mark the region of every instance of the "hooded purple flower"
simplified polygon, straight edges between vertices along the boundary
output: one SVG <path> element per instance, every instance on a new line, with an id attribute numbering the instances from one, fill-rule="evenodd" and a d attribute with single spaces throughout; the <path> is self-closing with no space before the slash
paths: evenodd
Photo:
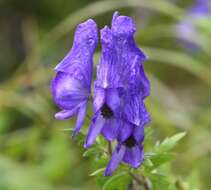
<path id="1" fill-rule="evenodd" d="M 209 0 L 196 0 L 195 3 L 195 5 L 190 9 L 189 14 L 195 17 L 196 16 L 206 15 L 210 13 L 210 7 Z"/>
<path id="2" fill-rule="evenodd" d="M 149 95 L 150 87 L 149 82 L 143 70 L 143 63 L 146 59 L 146 57 L 136 45 L 133 36 L 136 30 L 134 21 L 129 17 L 125 16 L 121 16 L 116 12 L 113 17 L 111 30 L 106 26 L 101 31 L 101 35 L 102 53 L 100 63 L 97 68 L 97 78 L 95 82 L 94 97 L 94 115 L 85 143 L 85 147 L 90 147 L 101 132 L 107 140 L 111 141 L 116 139 L 124 126 L 124 122 L 121 121 L 125 115 L 124 120 L 129 120 L 133 124 L 140 124 L 145 116 L 141 115 L 143 113 L 147 113 L 144 106 L 143 101 L 144 98 Z M 132 100 L 129 102 L 128 98 L 132 98 L 137 96 L 137 107 L 132 106 L 136 104 Z M 131 111 L 130 117 L 127 117 L 127 114 L 124 114 L 127 108 Z M 138 123 L 134 120 L 140 120 Z M 140 110 L 133 110 L 138 108 Z M 136 114 L 134 117 L 131 115 Z M 133 112 L 138 112 L 138 114 Z"/>
<path id="3" fill-rule="evenodd" d="M 195 4 L 187 11 L 186 18 L 180 22 L 177 26 L 178 32 L 178 37 L 185 41 L 185 46 L 192 49 L 197 49 L 196 45 L 192 42 L 192 39 L 198 38 L 198 34 L 197 30 L 196 25 L 195 26 L 196 21 L 203 19 L 210 15 L 211 15 L 211 5 L 208 0 L 195 0 Z"/>
<path id="4" fill-rule="evenodd" d="M 100 63 L 97 68 L 97 80 L 95 81 L 94 96 L 94 112 L 95 112 L 84 146 L 87 148 L 91 146 L 94 142 L 97 136 L 102 132 L 107 140 L 112 140 L 116 139 L 118 133 L 119 123 L 120 112 L 121 98 L 121 87 L 120 89 L 121 76 L 117 76 L 119 67 L 117 62 L 116 57 L 114 46 L 114 42 L 113 42 L 111 30 L 107 27 L 101 30 L 101 35 L 102 53 Z"/>
<path id="5" fill-rule="evenodd" d="M 144 139 L 144 127 L 133 126 L 133 128 L 131 128 L 131 124 L 127 123 L 128 124 L 124 123 L 125 124 L 124 128 L 125 129 L 120 132 L 123 133 L 119 136 L 118 141 L 118 143 L 106 168 L 105 172 L 105 176 L 110 176 L 122 161 L 128 164 L 132 167 L 134 168 L 138 168 L 142 163 L 144 159 L 143 141 Z M 125 131 L 126 130 L 130 130 L 130 134 L 131 135 L 127 136 L 124 135 Z"/>
<path id="6" fill-rule="evenodd" d="M 75 115 L 78 115 L 76 125 L 74 132 L 76 134 L 79 132 L 85 118 L 87 102 L 90 95 L 90 91 L 92 78 L 93 62 L 93 55 L 98 41 L 97 26 L 93 20 L 90 19 L 85 22 L 80 24 L 77 28 L 75 34 L 72 48 L 62 61 L 57 65 L 55 69 L 57 73 L 51 84 L 52 92 L 55 103 L 63 110 L 59 112 L 54 116 L 58 119 L 67 119 Z"/>
<path id="7" fill-rule="evenodd" d="M 111 29 L 106 26 L 101 31 L 101 36 L 102 52 L 99 65 L 97 67 L 97 78 L 94 84 L 94 114 L 84 146 L 87 148 L 93 144 L 96 138 L 100 133 L 109 141 L 117 140 L 117 145 L 107 166 L 105 173 L 106 176 L 111 175 L 121 162 L 124 162 L 135 168 L 140 166 L 144 159 L 143 143 L 144 137 L 144 127 L 150 121 L 150 117 L 145 107 L 144 100 L 150 93 L 150 83 L 144 72 L 143 63 L 147 58 L 137 46 L 134 40 L 134 35 L 136 28 L 134 21 L 130 17 L 124 16 L 120 16 L 116 11 L 113 16 Z M 57 73 L 52 82 L 52 92 L 55 103 L 63 110 L 54 115 L 58 119 L 68 119 L 74 115 L 78 115 L 74 134 L 79 132 L 85 116 L 87 103 L 90 95 L 91 87 L 93 63 L 93 56 L 97 43 L 97 26 L 93 20 L 88 20 L 77 27 L 72 48 L 66 56 L 55 69 Z"/>

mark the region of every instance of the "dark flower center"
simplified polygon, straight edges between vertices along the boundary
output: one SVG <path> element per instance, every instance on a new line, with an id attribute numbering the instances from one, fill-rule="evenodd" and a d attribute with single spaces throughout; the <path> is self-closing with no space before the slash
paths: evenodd
<path id="1" fill-rule="evenodd" d="M 136 141 L 132 135 L 124 142 L 125 146 L 128 146 L 126 147 L 131 148 L 135 146 L 136 145 Z"/>
<path id="2" fill-rule="evenodd" d="M 105 118 L 109 118 L 113 116 L 113 111 L 106 105 L 108 104 L 104 104 L 101 109 L 101 115 Z"/>

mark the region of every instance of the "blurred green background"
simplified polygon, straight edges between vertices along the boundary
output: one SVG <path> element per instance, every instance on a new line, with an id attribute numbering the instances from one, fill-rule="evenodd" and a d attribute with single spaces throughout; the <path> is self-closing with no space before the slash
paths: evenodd
<path id="1" fill-rule="evenodd" d="M 150 58 L 145 64 L 145 68 L 150 77 L 152 88 L 151 96 L 147 100 L 147 107 L 152 116 L 150 127 L 154 129 L 152 143 L 180 131 L 187 131 L 187 135 L 177 147 L 178 156 L 172 163 L 170 169 L 172 174 L 178 179 L 186 179 L 198 184 L 200 189 L 208 190 L 211 186 L 211 85 L 211 17 L 204 17 L 193 25 L 198 32 L 194 37 L 190 36 L 185 40 L 181 40 L 177 28 L 178 23 L 185 19 L 188 8 L 193 5 L 194 1 L 184 0 L 107 0 L 103 1 L 85 0 L 29 0 L 0 0 L 0 112 L 0 190 L 90 190 L 99 189 L 94 178 L 88 175 L 93 172 L 91 159 L 82 157 L 84 149 L 70 138 L 70 133 L 68 129 L 74 127 L 74 118 L 70 121 L 58 121 L 54 120 L 54 113 L 59 110 L 53 103 L 50 93 L 50 81 L 54 74 L 53 69 L 70 48 L 72 44 L 74 30 L 77 24 L 89 18 L 95 19 L 98 24 L 99 28 L 110 24 L 113 11 L 118 9 L 123 14 L 132 16 L 136 21 L 138 30 L 135 37 L 138 43 Z M 84 125 L 84 129 L 88 128 L 88 119 Z M 98 61 L 99 52 L 95 58 L 95 65 Z M 90 106 L 90 116 L 92 111 Z"/>

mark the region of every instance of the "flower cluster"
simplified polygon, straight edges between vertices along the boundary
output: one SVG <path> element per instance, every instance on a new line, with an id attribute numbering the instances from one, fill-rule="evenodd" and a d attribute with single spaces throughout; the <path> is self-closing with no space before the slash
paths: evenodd
<path id="1" fill-rule="evenodd" d="M 137 46 L 134 40 L 134 35 L 136 28 L 134 21 L 129 16 L 121 16 L 116 11 L 113 16 L 111 28 L 105 26 L 100 32 L 100 39 L 102 51 L 99 63 L 97 66 L 96 80 L 94 82 L 94 92 L 93 101 L 94 113 L 88 133 L 83 147 L 88 148 L 93 145 L 98 135 L 103 135 L 106 140 L 110 142 L 117 141 L 116 147 L 105 171 L 106 176 L 110 176 L 122 161 L 130 165 L 134 168 L 139 167 L 143 161 L 144 157 L 143 147 L 144 133 L 144 126 L 150 121 L 150 117 L 145 107 L 144 101 L 150 92 L 150 84 L 144 72 L 143 63 L 147 58 L 141 50 Z M 74 131 L 74 135 L 79 132 L 86 114 L 87 103 L 91 94 L 91 88 L 93 64 L 93 56 L 98 40 L 98 32 L 96 23 L 90 19 L 77 27 L 72 48 L 65 58 L 59 64 L 55 69 L 57 73 L 52 82 L 52 92 L 55 103 L 63 110 L 54 116 L 58 119 L 67 119 L 77 114 L 76 125 Z"/>

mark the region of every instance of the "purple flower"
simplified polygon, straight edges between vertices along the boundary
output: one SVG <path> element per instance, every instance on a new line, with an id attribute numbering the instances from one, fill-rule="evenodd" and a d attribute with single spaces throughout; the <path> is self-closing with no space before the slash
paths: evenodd
<path id="1" fill-rule="evenodd" d="M 129 124 L 124 123 L 127 125 L 123 126 L 126 128 L 120 133 L 123 133 L 119 136 L 118 141 L 118 143 L 106 168 L 104 175 L 106 176 L 110 176 L 122 161 L 128 164 L 132 167 L 134 168 L 138 168 L 142 163 L 144 159 L 143 141 L 144 139 L 144 127 L 142 126 L 133 126 L 131 129 L 131 124 L 127 123 Z M 124 134 L 126 130 L 127 130 L 131 131 L 129 136 L 125 136 Z"/>
<path id="2" fill-rule="evenodd" d="M 125 120 L 129 119 L 129 122 L 135 111 L 139 112 L 138 117 L 142 116 L 140 115 L 144 108 L 143 103 L 143 99 L 149 95 L 150 89 L 149 82 L 143 70 L 143 63 L 146 59 L 146 57 L 136 45 L 133 36 L 136 30 L 135 22 L 129 17 L 125 16 L 121 16 L 116 12 L 113 17 L 111 30 L 106 26 L 101 31 L 101 35 L 102 53 L 100 63 L 97 68 L 97 78 L 95 82 L 94 97 L 94 115 L 85 143 L 86 148 L 91 146 L 94 142 L 97 136 L 101 133 L 109 141 L 115 140 L 123 127 L 121 123 L 122 117 L 126 116 Z M 133 107 L 130 103 L 135 103 L 127 98 L 137 97 L 137 107 Z M 124 114 L 128 106 L 131 110 L 131 117 L 127 119 L 127 114 Z M 131 123 L 136 124 L 133 117 Z M 133 110 L 137 108 L 140 110 Z"/>
<path id="3" fill-rule="evenodd" d="M 140 95 L 136 94 L 137 95 L 132 95 L 130 94 L 126 96 L 125 104 L 123 113 L 122 117 L 126 120 L 134 125 L 139 126 L 144 126 L 150 122 L 150 116 L 146 109 L 144 102 L 142 98 L 140 98 Z"/>
<path id="4" fill-rule="evenodd" d="M 90 91 L 92 78 L 93 62 L 93 55 L 98 41 L 97 26 L 93 20 L 90 19 L 83 23 L 82 23 L 77 27 L 74 38 L 73 47 L 61 62 L 57 65 L 55 69 L 57 73 L 51 84 L 52 92 L 55 103 L 63 110 L 59 112 L 54 116 L 58 119 L 67 119 L 75 115 L 78 115 L 76 125 L 74 132 L 76 134 L 79 132 L 86 114 L 86 108 L 88 99 L 90 95 Z"/>
<path id="5" fill-rule="evenodd" d="M 136 29 L 135 23 L 130 17 L 121 16 L 116 11 L 113 16 L 111 28 L 105 26 L 101 31 L 101 38 L 102 52 L 99 65 L 97 67 L 97 76 L 94 85 L 94 115 L 84 144 L 85 148 L 91 147 L 98 135 L 102 134 L 107 141 L 117 141 L 117 145 L 113 153 L 105 172 L 106 176 L 111 175 L 121 162 L 124 162 L 135 168 L 139 167 L 144 159 L 143 143 L 144 137 L 144 127 L 150 120 L 150 116 L 146 109 L 144 102 L 145 98 L 150 95 L 150 83 L 144 71 L 143 63 L 147 58 L 135 43 L 134 36 Z M 97 43 L 97 27 L 94 21 L 88 20 L 77 27 L 72 48 L 66 56 L 55 69 L 57 73 L 52 82 L 52 92 L 55 103 L 63 110 L 54 115 L 58 119 L 68 119 L 74 115 L 78 115 L 74 132 L 75 135 L 79 132 L 85 118 L 87 103 L 90 96 L 91 90 L 93 63 L 93 56 Z"/>
<path id="6" fill-rule="evenodd" d="M 185 41 L 183 44 L 187 47 L 194 50 L 195 49 L 197 49 L 197 45 L 192 42 L 192 39 L 197 39 L 199 34 L 197 30 L 197 28 L 195 24 L 197 20 L 200 20 L 205 18 L 210 15 L 211 15 L 211 8 L 209 4 L 208 0 L 196 0 L 194 5 L 190 8 L 188 10 L 186 14 L 186 16 L 177 26 L 178 33 L 178 37 Z"/>
<path id="7" fill-rule="evenodd" d="M 194 6 L 190 8 L 189 13 L 191 15 L 195 17 L 195 16 L 199 16 L 206 15 L 210 13 L 209 0 L 196 0 Z"/>
<path id="8" fill-rule="evenodd" d="M 102 54 L 101 58 L 100 63 L 97 68 L 97 80 L 95 81 L 94 96 L 94 110 L 95 114 L 92 121 L 85 143 L 86 148 L 92 145 L 98 135 L 102 132 L 107 140 L 113 140 L 117 137 L 119 124 L 118 119 L 118 115 L 121 103 L 121 98 L 120 77 L 122 76 L 117 76 L 118 72 L 118 66 L 114 47 L 114 43 L 112 38 L 112 34 L 111 30 L 107 27 L 101 30 L 101 34 Z"/>

